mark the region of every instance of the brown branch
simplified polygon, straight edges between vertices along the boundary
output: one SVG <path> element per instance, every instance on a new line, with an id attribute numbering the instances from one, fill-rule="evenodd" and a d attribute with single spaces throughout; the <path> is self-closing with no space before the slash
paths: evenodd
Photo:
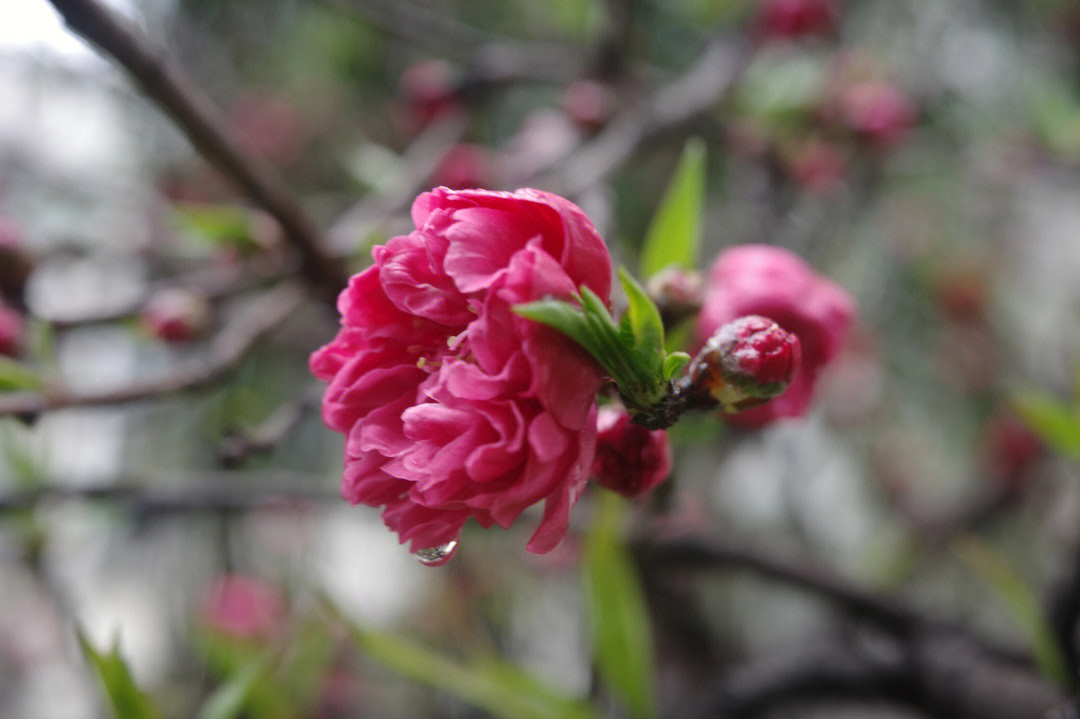
<path id="1" fill-rule="evenodd" d="M 59 478 L 50 480 L 43 488 L 0 494 L 0 515 L 23 512 L 45 502 L 99 502 L 119 504 L 138 514 L 192 514 L 249 510 L 272 506 L 277 503 L 306 502 L 332 503 L 342 501 L 338 493 L 329 488 L 319 489 L 320 483 L 325 483 L 326 476 L 312 474 L 270 473 L 260 472 L 256 487 L 227 487 L 246 475 L 233 472 L 207 472 L 174 478 L 120 477 L 107 482 L 100 481 L 84 486 L 63 486 Z M 145 485 L 175 485 L 191 482 L 200 486 L 180 492 L 166 492 L 144 489 Z"/>
<path id="2" fill-rule="evenodd" d="M 360 16 L 365 21 L 391 36 L 437 53 L 464 65 L 467 72 L 464 84 L 470 86 L 522 81 L 553 82 L 566 82 L 582 75 L 586 65 L 586 58 L 579 48 L 563 43 L 503 39 L 453 20 L 443 14 L 434 12 L 406 0 L 323 0 L 336 9 Z"/>
<path id="3" fill-rule="evenodd" d="M 891 631 L 909 631 L 929 621 L 912 609 L 890 598 L 861 589 L 810 561 L 782 558 L 740 542 L 714 537 L 706 539 L 688 537 L 673 539 L 653 539 L 639 542 L 635 547 L 643 565 L 667 571 L 680 568 L 703 568 L 729 566 L 745 569 L 769 578 L 779 580 L 827 599 L 845 611 L 856 615 Z"/>
<path id="4" fill-rule="evenodd" d="M 528 177 L 519 178 L 516 184 L 533 185 L 566 196 L 576 195 L 595 185 L 623 164 L 643 142 L 690 121 L 724 99 L 749 61 L 750 53 L 745 42 L 721 38 L 710 43 L 700 57 L 683 75 L 653 91 L 645 101 L 620 113 L 595 137 L 574 147 L 554 164 Z"/>
<path id="5" fill-rule="evenodd" d="M 325 386 L 317 383 L 296 399 L 281 406 L 260 424 L 252 428 L 229 432 L 218 445 L 217 452 L 218 460 L 224 466 L 232 468 L 240 465 L 252 455 L 269 452 L 290 434 L 307 414 L 319 407 Z"/>
<path id="6" fill-rule="evenodd" d="M 93 307 L 78 309 L 65 308 L 64 314 L 35 315 L 58 331 L 84 325 L 112 322 L 133 317 L 139 313 L 147 301 L 156 291 L 168 288 L 179 287 L 194 289 L 211 301 L 225 299 L 295 275 L 299 269 L 294 257 L 290 259 L 282 258 L 257 258 L 234 266 L 226 265 L 222 266 L 214 265 L 181 273 L 155 281 L 139 296 L 124 304 L 107 308 Z"/>
<path id="7" fill-rule="evenodd" d="M 901 703 L 921 710 L 933 717 L 956 719 L 1040 719 L 1078 716 L 1068 696 L 1038 675 L 1027 659 L 989 645 L 956 623 L 929 617 L 895 599 L 863 590 L 807 560 L 785 559 L 731 540 L 683 538 L 640 541 L 636 546 L 643 568 L 654 573 L 689 568 L 710 568 L 728 566 L 786 583 L 829 601 L 849 615 L 882 629 L 901 646 L 903 661 L 876 667 L 845 659 L 827 679 L 837 691 L 856 683 L 871 696 Z M 743 715 L 729 707 L 731 697 L 721 692 L 714 703 L 706 706 L 701 715 L 721 717 L 751 715 L 793 695 L 808 697 L 820 696 L 819 664 L 807 665 L 806 674 L 788 669 L 781 673 L 784 690 L 773 686 L 769 695 L 757 692 L 742 706 Z"/>
<path id="8" fill-rule="evenodd" d="M 137 380 L 120 387 L 101 390 L 81 390 L 58 386 L 48 387 L 40 392 L 19 392 L 0 394 L 0 415 L 30 415 L 64 408 L 123 404 L 201 388 L 223 378 L 239 365 L 260 338 L 276 329 L 303 301 L 305 295 L 296 284 L 283 284 L 265 293 L 238 312 L 210 342 L 204 355 L 187 360 L 171 370 L 157 376 Z"/>
<path id="9" fill-rule="evenodd" d="M 324 299 L 331 301 L 348 280 L 340 264 L 325 253 L 321 230 L 291 193 L 277 172 L 261 158 L 245 156 L 228 136 L 220 113 L 203 93 L 197 89 L 175 65 L 168 61 L 128 24 L 94 0 L 50 0 L 72 30 L 93 43 L 117 60 L 134 78 L 143 92 L 161 106 L 178 124 L 201 154 L 238 181 L 251 197 L 279 221 L 302 260 L 302 273 L 314 291 Z"/>
<path id="10" fill-rule="evenodd" d="M 782 705 L 795 702 L 838 700 L 846 702 L 885 700 L 899 704 L 909 692 L 906 685 L 904 656 L 899 648 L 875 655 L 848 642 L 818 638 L 807 648 L 773 651 L 764 657 L 751 659 L 730 668 L 702 691 L 687 695 L 674 714 L 683 717 L 722 717 L 726 719 L 743 719 L 764 714 Z"/>

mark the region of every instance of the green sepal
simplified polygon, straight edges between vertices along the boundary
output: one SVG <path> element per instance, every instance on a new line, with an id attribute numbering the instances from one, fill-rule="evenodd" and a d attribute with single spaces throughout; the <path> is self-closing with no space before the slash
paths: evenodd
<path id="1" fill-rule="evenodd" d="M 662 373 L 664 380 L 671 380 L 677 375 L 688 365 L 691 360 L 690 355 L 684 352 L 679 351 L 668 354 L 663 361 Z"/>

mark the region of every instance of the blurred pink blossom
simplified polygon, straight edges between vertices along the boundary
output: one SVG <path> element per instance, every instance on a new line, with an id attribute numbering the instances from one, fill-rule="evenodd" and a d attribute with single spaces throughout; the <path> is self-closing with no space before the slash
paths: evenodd
<path id="1" fill-rule="evenodd" d="M 440 160 L 432 174 L 432 178 L 435 184 L 458 190 L 488 187 L 491 183 L 491 162 L 488 150 L 482 146 L 472 144 L 462 143 L 451 146 Z"/>
<path id="2" fill-rule="evenodd" d="M 140 321 L 150 334 L 163 341 L 173 343 L 182 343 L 189 342 L 205 332 L 208 328 L 212 319 L 212 308 L 206 297 L 199 293 L 185 288 L 173 287 L 157 291 L 149 299 L 140 314 Z"/>
<path id="3" fill-rule="evenodd" d="M 197 610 L 200 621 L 211 630 L 236 639 L 264 639 L 276 634 L 285 618 L 285 600 L 278 588 L 257 577 L 238 574 L 229 574 L 218 578 L 206 589 L 198 601 Z"/>
<path id="4" fill-rule="evenodd" d="M 758 32 L 763 36 L 773 38 L 793 39 L 811 35 L 821 36 L 830 34 L 836 30 L 840 20 L 840 9 L 837 0 L 761 0 L 757 9 L 756 26 Z"/>
<path id="5" fill-rule="evenodd" d="M 840 98 L 840 116 L 844 123 L 873 147 L 884 150 L 891 149 L 904 140 L 917 119 L 918 111 L 913 101 L 900 89 L 889 83 L 881 81 L 865 81 L 855 83 L 843 89 Z"/>
<path id="6" fill-rule="evenodd" d="M 607 248 L 589 220 L 575 205 L 557 196 L 527 188 L 513 193 L 438 189 L 418 196 L 411 211 L 416 230 L 373 249 L 374 265 L 353 278 L 338 300 L 343 325 L 334 341 L 314 353 L 310 363 L 314 375 L 330 383 L 323 401 L 323 421 L 347 436 L 342 492 L 350 502 L 383 507 L 382 519 L 414 552 L 454 542 L 470 516 L 483 526 L 508 526 L 529 506 L 545 500 L 544 516 L 526 548 L 535 553 L 549 552 L 566 534 L 570 511 L 591 472 L 596 436 L 595 394 L 601 383 L 601 372 L 588 355 L 560 333 L 512 313 L 513 305 L 546 297 L 569 297 L 583 284 L 608 301 L 612 270 Z"/>
<path id="7" fill-rule="evenodd" d="M 697 321 L 698 342 L 703 344 L 722 326 L 738 317 L 755 314 L 767 317 L 798 337 L 801 347 L 801 362 L 787 390 L 767 403 L 729 416 L 729 422 L 746 426 L 760 426 L 784 417 L 797 417 L 804 414 L 810 402 L 819 369 L 837 355 L 844 342 L 854 314 L 854 302 L 845 290 L 816 272 L 799 257 L 785 249 L 763 245 L 743 245 L 729 248 L 720 253 L 709 270 L 703 307 Z"/>

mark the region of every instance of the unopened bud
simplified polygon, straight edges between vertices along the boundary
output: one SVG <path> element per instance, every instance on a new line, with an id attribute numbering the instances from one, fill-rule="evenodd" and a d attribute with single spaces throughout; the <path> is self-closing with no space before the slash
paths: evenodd
<path id="1" fill-rule="evenodd" d="M 21 314 L 16 310 L 7 306 L 0 299 L 0 355 L 15 357 L 21 352 L 25 324 Z"/>
<path id="2" fill-rule="evenodd" d="M 599 408 L 597 418 L 597 440 L 593 474 L 598 484 L 629 498 L 640 496 L 654 489 L 668 477 L 671 467 L 671 447 L 665 430 L 652 430 L 633 422 L 630 413 L 619 407 L 609 405 Z"/>
<path id="3" fill-rule="evenodd" d="M 26 283 L 36 264 L 36 259 L 25 245 L 21 228 L 14 220 L 0 217 L 0 296 L 7 298 L 11 303 L 21 304 Z"/>
<path id="4" fill-rule="evenodd" d="M 191 341 L 206 331 L 211 321 L 212 310 L 208 300 L 202 295 L 193 291 L 181 288 L 168 288 L 155 293 L 147 303 L 141 314 L 141 321 L 151 334 L 166 342 L 181 343 Z"/>
<path id="5" fill-rule="evenodd" d="M 570 84 L 564 92 L 561 101 L 564 111 L 577 126 L 589 132 L 597 132 L 610 118 L 615 108 L 615 96 L 610 88 L 597 82 L 582 80 Z"/>
<path id="6" fill-rule="evenodd" d="M 761 316 L 752 315 L 739 318 L 722 326 L 708 341 L 692 362 L 689 369 L 690 387 L 696 395 L 706 395 L 719 404 L 724 411 L 735 412 L 759 405 L 784 391 L 793 378 L 801 359 L 801 347 L 797 336 L 783 329 L 773 321 Z"/>

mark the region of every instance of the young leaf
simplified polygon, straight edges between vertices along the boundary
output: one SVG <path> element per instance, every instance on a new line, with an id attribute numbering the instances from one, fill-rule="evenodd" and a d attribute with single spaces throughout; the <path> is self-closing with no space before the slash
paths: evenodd
<path id="1" fill-rule="evenodd" d="M 119 653 L 118 641 L 108 654 L 100 653 L 91 645 L 81 629 L 76 628 L 76 632 L 78 641 L 84 655 L 98 676 L 101 682 L 113 713 L 116 719 L 159 719 L 160 712 L 137 686 L 127 665 Z"/>
<path id="2" fill-rule="evenodd" d="M 628 301 L 627 308 L 623 319 L 632 333 L 634 347 L 648 364 L 645 369 L 655 375 L 664 358 L 664 329 L 659 310 L 644 290 L 621 266 L 617 272 Z"/>
<path id="3" fill-rule="evenodd" d="M 198 719 L 236 719 L 244 709 L 253 690 L 266 668 L 266 661 L 260 658 L 252 660 L 239 672 L 222 685 L 208 698 L 199 711 Z"/>
<path id="4" fill-rule="evenodd" d="M 985 543 L 973 536 L 961 537 L 954 547 L 956 553 L 1000 598 L 1028 641 L 1036 662 L 1044 676 L 1063 688 L 1069 685 L 1069 673 L 1063 656 L 1038 597 L 1024 579 Z"/>
<path id="5" fill-rule="evenodd" d="M 650 626 L 644 596 L 630 556 L 621 542 L 618 531 L 623 502 L 615 493 L 603 491 L 596 495 L 597 503 L 585 544 L 583 568 L 584 591 L 595 662 L 602 677 L 634 719 L 654 719 L 659 714 L 654 682 L 654 660 Z"/>
<path id="6" fill-rule="evenodd" d="M 1075 414 L 1063 403 L 1049 396 L 1033 392 L 1027 392 L 1013 398 L 1013 406 L 1028 425 L 1046 444 L 1062 454 L 1073 458 L 1080 457 L 1080 417 Z"/>
<path id="7" fill-rule="evenodd" d="M 603 355 L 608 348 L 601 337 L 596 336 L 592 331 L 583 311 L 571 303 L 555 299 L 545 299 L 514 306 L 513 310 L 516 314 L 548 326 L 568 336 L 589 352 L 593 357 L 602 362 Z"/>
<path id="8" fill-rule="evenodd" d="M 673 352 L 665 357 L 663 365 L 663 376 L 665 380 L 669 380 L 677 376 L 681 371 L 691 360 L 690 355 L 684 352 Z"/>
<path id="9" fill-rule="evenodd" d="M 696 264 L 701 233 L 706 171 L 705 165 L 706 153 L 705 143 L 699 138 L 691 138 L 685 145 L 681 158 L 658 209 L 646 233 L 641 254 L 641 276 L 647 278 L 672 265 L 690 270 Z"/>
<path id="10" fill-rule="evenodd" d="M 456 697 L 493 715 L 507 719 L 600 719 L 600 715 L 586 701 L 566 695 L 534 678 L 518 667 L 492 657 L 468 663 L 460 661 L 395 634 L 368 630 L 345 620 L 329 605 L 328 610 L 347 625 L 358 649 L 373 660 L 417 682 Z"/>
<path id="11" fill-rule="evenodd" d="M 32 369 L 24 364 L 7 357 L 0 356 L 0 392 L 27 390 L 37 390 L 42 388 L 43 384 L 42 378 Z"/>

